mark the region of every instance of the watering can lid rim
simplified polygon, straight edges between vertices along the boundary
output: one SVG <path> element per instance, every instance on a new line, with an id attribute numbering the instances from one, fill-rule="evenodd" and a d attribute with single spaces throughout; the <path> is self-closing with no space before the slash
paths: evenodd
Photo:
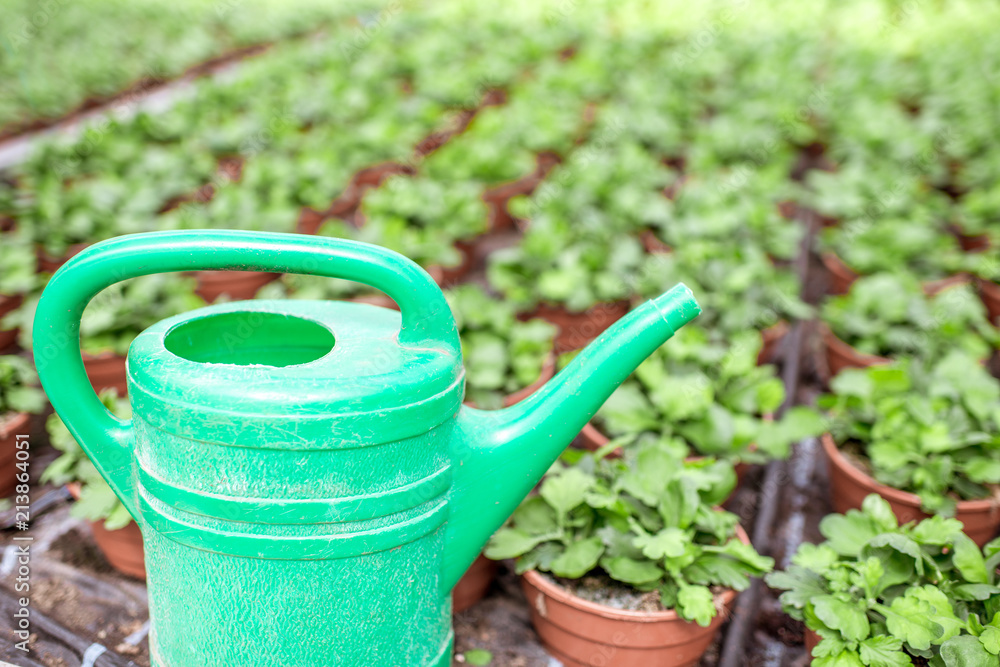
<path id="1" fill-rule="evenodd" d="M 464 373 L 460 359 L 446 349 L 406 347 L 398 343 L 399 312 L 366 304 L 332 301 L 261 300 L 216 304 L 161 321 L 137 336 L 128 354 L 128 378 L 134 413 L 144 421 L 178 436 L 227 444 L 310 449 L 317 438 L 344 437 L 356 444 L 374 444 L 422 433 L 450 418 L 460 406 L 464 389 Z M 335 336 L 332 351 L 311 362 L 286 366 L 244 365 L 191 361 L 169 351 L 164 342 L 169 332 L 188 322 L 225 313 L 255 313 L 272 313 L 305 319 L 328 328 Z"/>

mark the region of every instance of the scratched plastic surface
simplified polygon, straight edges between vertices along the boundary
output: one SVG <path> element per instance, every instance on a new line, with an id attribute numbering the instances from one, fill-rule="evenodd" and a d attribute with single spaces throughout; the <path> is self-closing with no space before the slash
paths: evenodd
<path id="1" fill-rule="evenodd" d="M 457 329 L 441 290 L 421 268 L 394 252 L 362 243 L 298 235 L 221 231 L 189 231 L 131 235 L 97 244 L 68 261 L 49 282 L 35 315 L 34 348 L 39 375 L 54 407 L 141 527 L 146 552 L 153 664 L 162 667 L 311 667 L 389 665 L 450 666 L 452 641 L 450 591 L 487 541 L 596 410 L 637 365 L 700 311 L 683 284 L 639 307 L 603 334 L 539 392 L 513 407 L 491 413 L 462 406 L 464 375 Z M 210 306 L 157 323 L 135 338 L 128 355 L 128 384 L 134 419 L 126 423 L 107 413 L 89 386 L 79 351 L 79 319 L 87 302 L 109 284 L 140 275 L 203 269 L 304 273 L 355 280 L 382 290 L 398 303 L 401 312 L 349 302 L 249 301 Z"/>

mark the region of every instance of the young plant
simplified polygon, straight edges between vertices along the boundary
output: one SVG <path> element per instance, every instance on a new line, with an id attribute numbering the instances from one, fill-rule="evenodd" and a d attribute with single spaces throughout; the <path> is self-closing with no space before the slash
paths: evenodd
<path id="1" fill-rule="evenodd" d="M 632 296 L 632 286 L 637 283 L 645 256 L 641 243 L 634 237 L 615 233 L 611 228 L 595 233 L 581 233 L 569 221 L 545 219 L 532 222 L 519 245 L 495 251 L 490 257 L 487 273 L 490 285 L 518 308 L 526 310 L 543 303 L 561 305 L 572 311 L 581 312 L 599 303 L 619 301 Z"/>
<path id="2" fill-rule="evenodd" d="M 761 248 L 751 243 L 737 244 L 707 239 L 691 239 L 665 253 L 650 254 L 645 260 L 636 290 L 644 297 L 654 298 L 679 282 L 684 282 L 698 295 L 703 311 L 699 318 L 699 326 L 733 336 L 749 330 L 761 331 L 783 320 L 807 319 L 812 316 L 812 309 L 798 297 L 802 287 L 794 271 L 776 266 Z"/>
<path id="3" fill-rule="evenodd" d="M 467 240 L 485 232 L 488 227 L 488 209 L 481 197 L 482 187 L 474 182 L 449 183 L 424 177 L 413 178 L 394 176 L 380 187 L 366 193 L 361 205 L 364 222 L 358 233 L 358 238 L 396 250 L 423 266 L 436 265 L 450 267 L 460 263 L 461 255 L 454 245 L 456 241 Z"/>
<path id="4" fill-rule="evenodd" d="M 29 240 L 22 235 L 15 233 L 7 233 L 0 236 L 0 267 L 4 267 L 0 273 L 0 296 L 14 296 L 28 293 L 35 289 L 38 283 L 37 268 L 37 259 L 33 248 Z"/>
<path id="5" fill-rule="evenodd" d="M 801 544 L 787 569 L 767 575 L 767 585 L 783 591 L 780 598 L 784 611 L 822 638 L 812 651 L 814 667 L 902 667 L 906 665 L 929 665 L 933 667 L 986 667 L 1000 663 L 1000 592 L 997 569 L 1000 564 L 1000 539 L 987 544 L 982 552 L 963 532 L 959 521 L 938 516 L 900 526 L 886 500 L 872 493 L 864 500 L 862 510 L 849 510 L 846 515 L 830 514 L 820 522 L 820 531 L 826 539 L 821 545 Z"/>
<path id="6" fill-rule="evenodd" d="M 822 232 L 820 247 L 824 250 L 832 251 L 854 272 L 865 275 L 881 272 L 909 272 L 925 280 L 939 279 L 953 275 L 966 269 L 969 263 L 954 236 L 926 219 L 902 218 L 888 218 L 875 221 L 861 220 L 855 223 L 828 228 Z"/>
<path id="7" fill-rule="evenodd" d="M 24 413 L 36 414 L 41 412 L 45 404 L 45 397 L 43 392 L 37 388 L 37 377 L 31 363 L 25 359 L 16 355 L 2 355 L 0 359 L 0 421 L 13 414 Z"/>
<path id="8" fill-rule="evenodd" d="M 509 524 L 494 535 L 484 553 L 492 559 L 517 558 L 516 571 L 538 570 L 559 577 L 558 583 L 572 590 L 575 581 L 589 575 L 598 577 L 609 587 L 657 593 L 663 609 L 675 609 L 680 617 L 706 627 L 719 611 L 712 602 L 717 586 L 741 591 L 749 585 L 749 577 L 769 572 L 774 563 L 736 537 L 737 516 L 717 509 L 733 489 L 737 480 L 730 464 L 710 459 L 686 460 L 687 449 L 678 439 L 652 439 L 626 448 L 621 459 L 606 458 L 613 445 L 595 454 L 572 451 L 579 458 L 574 464 L 557 463 L 546 475 L 537 494 L 530 495 L 514 513 Z"/>
<path id="9" fill-rule="evenodd" d="M 547 322 L 535 319 L 524 322 L 518 321 L 514 308 L 505 302 L 490 297 L 482 288 L 471 284 L 454 288 L 446 294 L 458 325 L 466 371 L 466 399 L 485 409 L 503 408 L 503 398 L 528 386 L 539 379 L 545 363 L 552 353 L 555 327 Z"/>
<path id="10" fill-rule="evenodd" d="M 42 474 L 41 481 L 59 485 L 73 483 L 80 483 L 80 497 L 71 510 L 73 515 L 94 522 L 102 520 L 109 531 L 124 528 L 133 518 L 80 447 L 58 415 L 51 414 L 46 425 L 51 444 L 62 454 L 49 465 Z M 114 390 L 102 391 L 100 397 L 105 407 L 117 417 L 125 419 L 131 417 L 131 407 L 127 398 L 119 398 Z"/>
<path id="11" fill-rule="evenodd" d="M 925 512 L 950 516 L 954 514 L 957 500 L 992 498 L 1000 481 L 1000 385 L 977 360 L 957 349 L 931 363 L 922 363 L 909 359 L 902 359 L 890 365 L 841 371 L 831 382 L 832 393 L 821 397 L 818 404 L 829 411 L 831 433 L 837 446 L 882 484 L 918 495 Z"/>
<path id="12" fill-rule="evenodd" d="M 784 385 L 771 365 L 757 366 L 761 340 L 756 331 L 737 334 L 728 342 L 713 339 L 707 331 L 696 326 L 687 326 L 676 334 L 670 345 L 661 347 L 639 366 L 633 375 L 619 387 L 597 413 L 598 426 L 611 437 L 634 439 L 647 433 L 660 438 L 679 438 L 699 453 L 738 461 L 757 462 L 787 457 L 793 442 L 822 431 L 822 419 L 807 407 L 790 408 L 781 419 L 769 419 L 785 399 Z"/>
<path id="13" fill-rule="evenodd" d="M 933 296 L 927 296 L 916 278 L 907 274 L 880 273 L 858 279 L 852 286 L 848 294 L 829 298 L 822 308 L 822 317 L 838 338 L 865 354 L 893 357 L 907 355 L 930 360 L 940 359 L 950 350 L 961 350 L 977 359 L 987 359 L 1000 345 L 1000 332 L 988 322 L 985 309 L 978 295 L 967 285 L 958 285 L 942 291 Z"/>

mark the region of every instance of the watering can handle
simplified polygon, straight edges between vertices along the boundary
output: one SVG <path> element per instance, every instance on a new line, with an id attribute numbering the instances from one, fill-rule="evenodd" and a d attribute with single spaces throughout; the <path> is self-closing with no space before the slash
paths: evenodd
<path id="1" fill-rule="evenodd" d="M 93 391 L 85 371 L 80 348 L 80 324 L 84 308 L 98 292 L 120 281 L 149 274 L 198 270 L 234 270 L 287 272 L 341 278 L 368 284 L 386 293 L 400 306 L 402 322 L 398 340 L 403 346 L 445 349 L 459 355 L 459 341 L 454 320 L 443 293 L 426 272 L 410 260 L 390 250 L 355 241 L 302 235 L 223 230 L 197 230 L 135 234 L 97 243 L 70 259 L 50 280 L 37 307 L 33 330 L 33 349 L 37 371 L 54 409 L 132 514 L 137 516 L 130 497 L 131 425 L 108 412 Z"/>

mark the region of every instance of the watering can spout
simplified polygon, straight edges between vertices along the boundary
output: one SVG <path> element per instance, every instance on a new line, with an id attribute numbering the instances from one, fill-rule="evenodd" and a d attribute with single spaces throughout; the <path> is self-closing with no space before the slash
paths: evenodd
<path id="1" fill-rule="evenodd" d="M 463 406 L 459 415 L 452 453 L 453 482 L 450 492 L 450 515 L 446 526 L 443 583 L 445 592 L 450 590 L 477 556 L 494 531 L 500 527 L 569 443 L 617 387 L 655 350 L 673 335 L 679 328 L 696 317 L 701 311 L 689 289 L 682 283 L 656 299 L 646 302 L 610 328 L 587 347 L 557 376 L 529 398 L 511 407 L 497 411 L 484 411 Z"/>

